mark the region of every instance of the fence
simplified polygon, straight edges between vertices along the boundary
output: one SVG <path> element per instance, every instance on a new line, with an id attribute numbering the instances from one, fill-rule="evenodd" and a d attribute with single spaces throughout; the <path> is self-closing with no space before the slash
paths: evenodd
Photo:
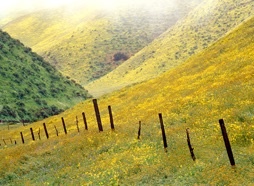
<path id="1" fill-rule="evenodd" d="M 219 122 L 226 149 L 229 159 L 231 165 L 234 166 L 235 164 L 234 158 L 229 139 L 227 133 L 225 125 L 223 119 L 220 119 Z M 166 153 L 168 152 L 168 147 L 165 129 L 163 120 L 162 113 L 158 113 L 159 119 L 162 137 L 163 146 Z M 93 104 L 99 132 L 103 132 L 103 127 L 100 115 L 98 104 L 96 99 L 93 99 Z M 188 146 L 192 160 L 195 161 L 196 157 L 194 153 L 194 148 L 192 147 L 190 133 L 188 127 L 186 130 L 187 147 Z M 13 145 L 17 145 L 17 139 L 7 138 L 9 139 L 2 139 L 0 146 L 8 146 L 9 144 Z M 111 130 L 114 131 L 115 127 L 112 110 L 111 106 L 108 106 L 108 110 L 110 123 Z M 45 136 L 48 140 L 50 138 L 47 125 L 46 123 L 43 123 L 43 128 Z M 30 131 L 30 135 L 31 140 L 36 141 L 36 132 L 31 126 Z M 86 118 L 86 116 L 84 112 L 82 112 L 83 121 L 85 130 L 88 130 L 88 124 Z M 61 118 L 63 130 L 65 135 L 69 134 L 68 133 L 64 118 L 63 117 Z M 20 134 L 21 143 L 23 144 L 28 143 L 24 140 L 28 138 L 28 136 L 24 136 L 22 131 Z M 137 140 L 141 140 L 141 121 L 139 121 L 138 134 Z M 80 124 L 76 115 L 76 122 L 77 132 L 80 132 Z M 41 128 L 39 128 L 37 134 L 40 141 L 42 138 Z M 59 137 L 59 129 L 54 124 L 54 129 L 57 137 L 58 135 Z"/>

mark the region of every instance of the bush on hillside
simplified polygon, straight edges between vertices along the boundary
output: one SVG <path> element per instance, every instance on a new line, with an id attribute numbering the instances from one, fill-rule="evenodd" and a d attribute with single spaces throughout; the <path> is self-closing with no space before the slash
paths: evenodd
<path id="1" fill-rule="evenodd" d="M 2 118 L 11 117 L 16 118 L 16 114 L 15 111 L 8 106 L 6 105 L 5 104 L 0 112 L 0 117 Z"/>
<path id="2" fill-rule="evenodd" d="M 115 54 L 114 53 L 113 59 L 114 61 L 118 61 L 123 60 L 125 61 L 129 58 L 126 54 L 119 52 Z"/>

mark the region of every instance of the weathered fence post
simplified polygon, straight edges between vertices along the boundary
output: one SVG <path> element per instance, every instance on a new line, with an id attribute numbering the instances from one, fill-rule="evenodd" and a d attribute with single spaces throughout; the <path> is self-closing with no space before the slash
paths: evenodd
<path id="1" fill-rule="evenodd" d="M 115 129 L 114 124 L 113 116 L 111 106 L 108 106 L 109 115 L 110 119 L 111 129 L 114 130 Z"/>
<path id="2" fill-rule="evenodd" d="M 139 121 L 139 124 L 138 135 L 137 139 L 140 139 L 141 131 L 141 121 Z"/>
<path id="3" fill-rule="evenodd" d="M 88 130 L 88 127 L 86 117 L 84 112 L 82 112 L 83 119 L 85 127 L 85 130 Z"/>
<path id="4" fill-rule="evenodd" d="M 228 137 L 226 129 L 224 122 L 223 118 L 222 120 L 221 118 L 219 121 L 223 137 L 227 152 L 231 165 L 234 166 L 235 164 L 235 163 L 232 150 L 231 147 Z"/>
<path id="5" fill-rule="evenodd" d="M 5 139 L 2 139 L 5 145 L 7 145 Z"/>
<path id="6" fill-rule="evenodd" d="M 24 133 L 20 132 L 21 137 L 23 145 L 25 143 L 24 139 L 23 134 Z"/>
<path id="7" fill-rule="evenodd" d="M 39 140 L 41 140 L 40 131 L 40 127 L 38 133 Z"/>
<path id="8" fill-rule="evenodd" d="M 189 133 L 189 129 L 187 127 L 186 131 L 187 137 L 187 141 L 191 156 L 194 162 L 196 159 L 196 158 L 194 154 L 194 149 L 191 144 L 190 139 Z"/>
<path id="9" fill-rule="evenodd" d="M 76 116 L 76 124 L 78 132 L 79 133 L 80 132 L 78 122 L 78 116 Z"/>
<path id="10" fill-rule="evenodd" d="M 14 141 L 15 145 L 17 144 L 16 140 Z"/>
<path id="11" fill-rule="evenodd" d="M 95 112 L 98 125 L 99 132 L 103 131 L 103 128 L 100 115 L 99 109 L 97 101 L 97 99 L 93 99 L 93 101 Z"/>
<path id="12" fill-rule="evenodd" d="M 30 128 L 32 139 L 34 141 L 35 141 L 34 132 L 33 134 L 33 130 L 34 129 Z"/>
<path id="13" fill-rule="evenodd" d="M 161 125 L 162 135 L 164 147 L 165 152 L 167 152 L 167 146 L 168 148 L 166 137 L 164 126 L 162 115 L 163 114 L 159 113 L 160 125 Z"/>
<path id="14" fill-rule="evenodd" d="M 55 125 L 54 126 L 54 127 L 56 131 L 56 135 L 58 136 L 58 131 Z"/>
<path id="15" fill-rule="evenodd" d="M 43 123 L 44 129 L 47 139 L 49 138 L 49 137 L 46 125 L 47 124 Z"/>
<path id="16" fill-rule="evenodd" d="M 64 119 L 62 116 L 61 120 L 62 118 L 62 122 L 65 134 L 67 134 L 67 131 Z"/>

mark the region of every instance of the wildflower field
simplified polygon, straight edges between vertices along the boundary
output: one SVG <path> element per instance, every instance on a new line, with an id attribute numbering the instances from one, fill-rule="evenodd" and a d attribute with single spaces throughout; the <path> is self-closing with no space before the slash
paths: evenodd
<path id="1" fill-rule="evenodd" d="M 235 30 L 210 47 L 189 59 L 183 64 L 155 79 L 132 86 L 104 96 L 98 99 L 100 114 L 103 126 L 103 133 L 98 131 L 92 100 L 88 100 L 81 103 L 61 114 L 26 126 L 14 125 L 7 126 L 2 124 L 0 130 L 0 137 L 5 140 L 6 145 L 1 140 L 0 153 L 0 185 L 7 185 L 254 185 L 254 179 L 254 87 L 254 49 L 254 19 L 252 18 Z M 218 120 L 224 118 L 236 164 L 233 168 L 229 162 Z M 168 144 L 167 152 L 164 151 L 158 113 L 162 113 Z M 185 130 L 189 128 L 191 141 L 196 158 L 195 163 L 191 158 L 187 143 Z M 108 113 L 108 104 L 112 107 L 115 126 L 115 130 L 111 131 Z M 85 130 L 81 112 L 85 112 L 89 130 Z M 47 125 L 49 139 L 47 139 L 43 130 L 43 122 Z M 139 121 L 142 123 L 140 140 L 137 140 Z M 61 117 L 65 120 L 68 134 L 64 133 Z M 35 134 L 35 142 L 31 138 L 31 126 Z M 23 135 L 25 143 L 21 142 L 20 131 Z M 16 140 L 17 144 L 11 143 L 11 139 Z M 77 131 L 77 117 L 80 132 Z M 57 128 L 60 136 L 55 136 Z M 37 139 L 40 130 L 41 140 Z"/>

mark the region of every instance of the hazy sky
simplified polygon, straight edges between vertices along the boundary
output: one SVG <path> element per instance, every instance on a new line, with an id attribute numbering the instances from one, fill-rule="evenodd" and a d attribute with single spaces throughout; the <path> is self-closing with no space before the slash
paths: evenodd
<path id="1" fill-rule="evenodd" d="M 109 9 L 114 7 L 120 4 L 137 3 L 142 3 L 150 1 L 148 0 L 0 0 L 0 16 L 2 17 L 11 13 L 19 11 L 30 11 L 36 9 L 50 8 L 54 8 L 63 5 L 70 3 L 71 4 L 77 4 L 81 3 L 92 4 L 97 6 L 101 6 Z"/>
<path id="2" fill-rule="evenodd" d="M 2 16 L 7 15 L 10 13 L 21 11 L 31 11 L 35 9 L 54 8 L 58 6 L 59 6 L 73 2 L 77 1 L 75 0 L 0 0 L 0 15 Z"/>

